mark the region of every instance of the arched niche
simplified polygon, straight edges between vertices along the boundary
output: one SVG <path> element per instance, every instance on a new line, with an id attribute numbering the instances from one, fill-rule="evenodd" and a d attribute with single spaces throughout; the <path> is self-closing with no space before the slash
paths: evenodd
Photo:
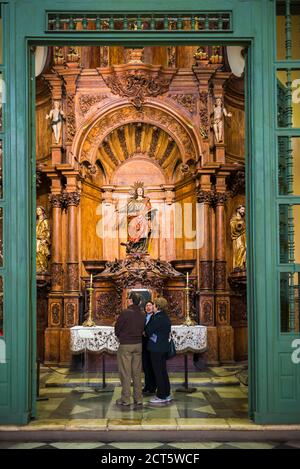
<path id="1" fill-rule="evenodd" d="M 113 175 L 111 180 L 111 184 L 118 186 L 133 186 L 136 181 L 142 181 L 145 186 L 162 185 L 166 184 L 166 179 L 164 174 L 161 168 L 157 164 L 146 157 L 140 156 L 137 155 L 126 161 L 119 167 L 116 170 Z"/>
<path id="2" fill-rule="evenodd" d="M 108 138 L 110 134 L 120 127 L 133 123 L 148 124 L 158 128 L 167 133 L 171 139 L 175 142 L 183 163 L 185 163 L 190 160 L 198 161 L 202 155 L 201 144 L 201 137 L 193 124 L 187 120 L 186 116 L 181 115 L 178 109 L 171 109 L 171 107 L 166 107 L 162 102 L 149 100 L 144 105 L 142 110 L 137 110 L 127 102 L 109 103 L 97 108 L 94 112 L 90 112 L 87 119 L 82 123 L 73 141 L 72 152 L 80 161 L 88 161 L 93 165 L 99 157 L 99 149 Z M 113 161 L 116 167 L 117 162 Z"/>

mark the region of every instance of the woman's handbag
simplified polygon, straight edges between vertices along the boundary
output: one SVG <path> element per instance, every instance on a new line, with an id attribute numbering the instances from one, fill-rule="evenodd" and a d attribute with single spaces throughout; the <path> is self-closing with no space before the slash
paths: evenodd
<path id="1" fill-rule="evenodd" d="M 170 359 L 176 356 L 176 351 L 175 344 L 172 338 L 170 338 L 169 342 L 169 346 L 167 354 L 167 359 Z"/>

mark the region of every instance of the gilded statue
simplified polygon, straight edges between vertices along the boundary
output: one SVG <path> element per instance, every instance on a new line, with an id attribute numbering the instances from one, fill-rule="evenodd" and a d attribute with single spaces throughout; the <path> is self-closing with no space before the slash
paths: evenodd
<path id="1" fill-rule="evenodd" d="M 131 254 L 135 253 L 146 254 L 148 253 L 148 248 L 151 231 L 151 215 L 152 209 L 150 199 L 144 195 L 144 185 L 141 181 L 134 184 L 134 191 L 132 196 L 129 200 L 126 207 L 127 225 L 127 235 L 128 239 L 127 243 L 120 243 L 126 246 L 126 253 Z"/>
<path id="2" fill-rule="evenodd" d="M 230 223 L 231 229 L 231 236 L 233 243 L 233 270 L 242 270 L 246 268 L 246 234 L 245 211 L 245 206 L 239 205 L 236 210 L 236 212 L 231 219 Z"/>
<path id="3" fill-rule="evenodd" d="M 213 125 L 212 125 L 214 132 L 216 143 L 219 143 L 224 141 L 224 116 L 229 118 L 233 116 L 232 115 L 231 113 L 227 111 L 223 103 L 222 98 L 218 97 L 215 99 L 215 103 L 212 115 L 213 115 Z"/>
<path id="4" fill-rule="evenodd" d="M 46 215 L 44 207 L 39 206 L 36 210 L 36 269 L 37 273 L 47 272 L 49 263 L 50 251 L 50 233 L 49 222 Z"/>
<path id="5" fill-rule="evenodd" d="M 51 119 L 51 124 L 54 135 L 55 143 L 59 144 L 61 137 L 62 126 L 62 122 L 65 118 L 65 113 L 61 110 L 59 101 L 55 100 L 53 108 L 47 116 L 46 114 L 46 120 Z"/>

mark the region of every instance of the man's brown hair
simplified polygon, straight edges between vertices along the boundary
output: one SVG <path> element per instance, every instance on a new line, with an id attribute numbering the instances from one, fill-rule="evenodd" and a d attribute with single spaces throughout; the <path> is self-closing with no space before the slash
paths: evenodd
<path id="1" fill-rule="evenodd" d="M 136 293 L 134 292 L 130 292 L 129 296 L 128 297 L 131 301 L 132 299 L 133 304 L 138 306 L 140 304 L 141 300 L 140 296 Z"/>

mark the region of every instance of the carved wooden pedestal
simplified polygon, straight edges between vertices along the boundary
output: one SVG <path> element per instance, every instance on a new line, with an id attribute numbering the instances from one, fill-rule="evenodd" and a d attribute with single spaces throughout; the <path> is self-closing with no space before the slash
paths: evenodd
<path id="1" fill-rule="evenodd" d="M 245 270 L 238 271 L 233 271 L 229 277 L 229 283 L 233 292 L 231 295 L 231 321 L 234 331 L 234 355 L 236 361 L 243 361 L 248 359 L 248 335 L 247 312 L 247 300 L 246 283 L 247 279 Z"/>
<path id="2" fill-rule="evenodd" d="M 48 297 L 50 282 L 51 277 L 50 274 L 38 274 L 37 277 L 37 359 L 41 362 L 43 362 L 45 357 L 45 331 L 47 327 L 48 319 L 47 320 L 48 312 Z"/>

